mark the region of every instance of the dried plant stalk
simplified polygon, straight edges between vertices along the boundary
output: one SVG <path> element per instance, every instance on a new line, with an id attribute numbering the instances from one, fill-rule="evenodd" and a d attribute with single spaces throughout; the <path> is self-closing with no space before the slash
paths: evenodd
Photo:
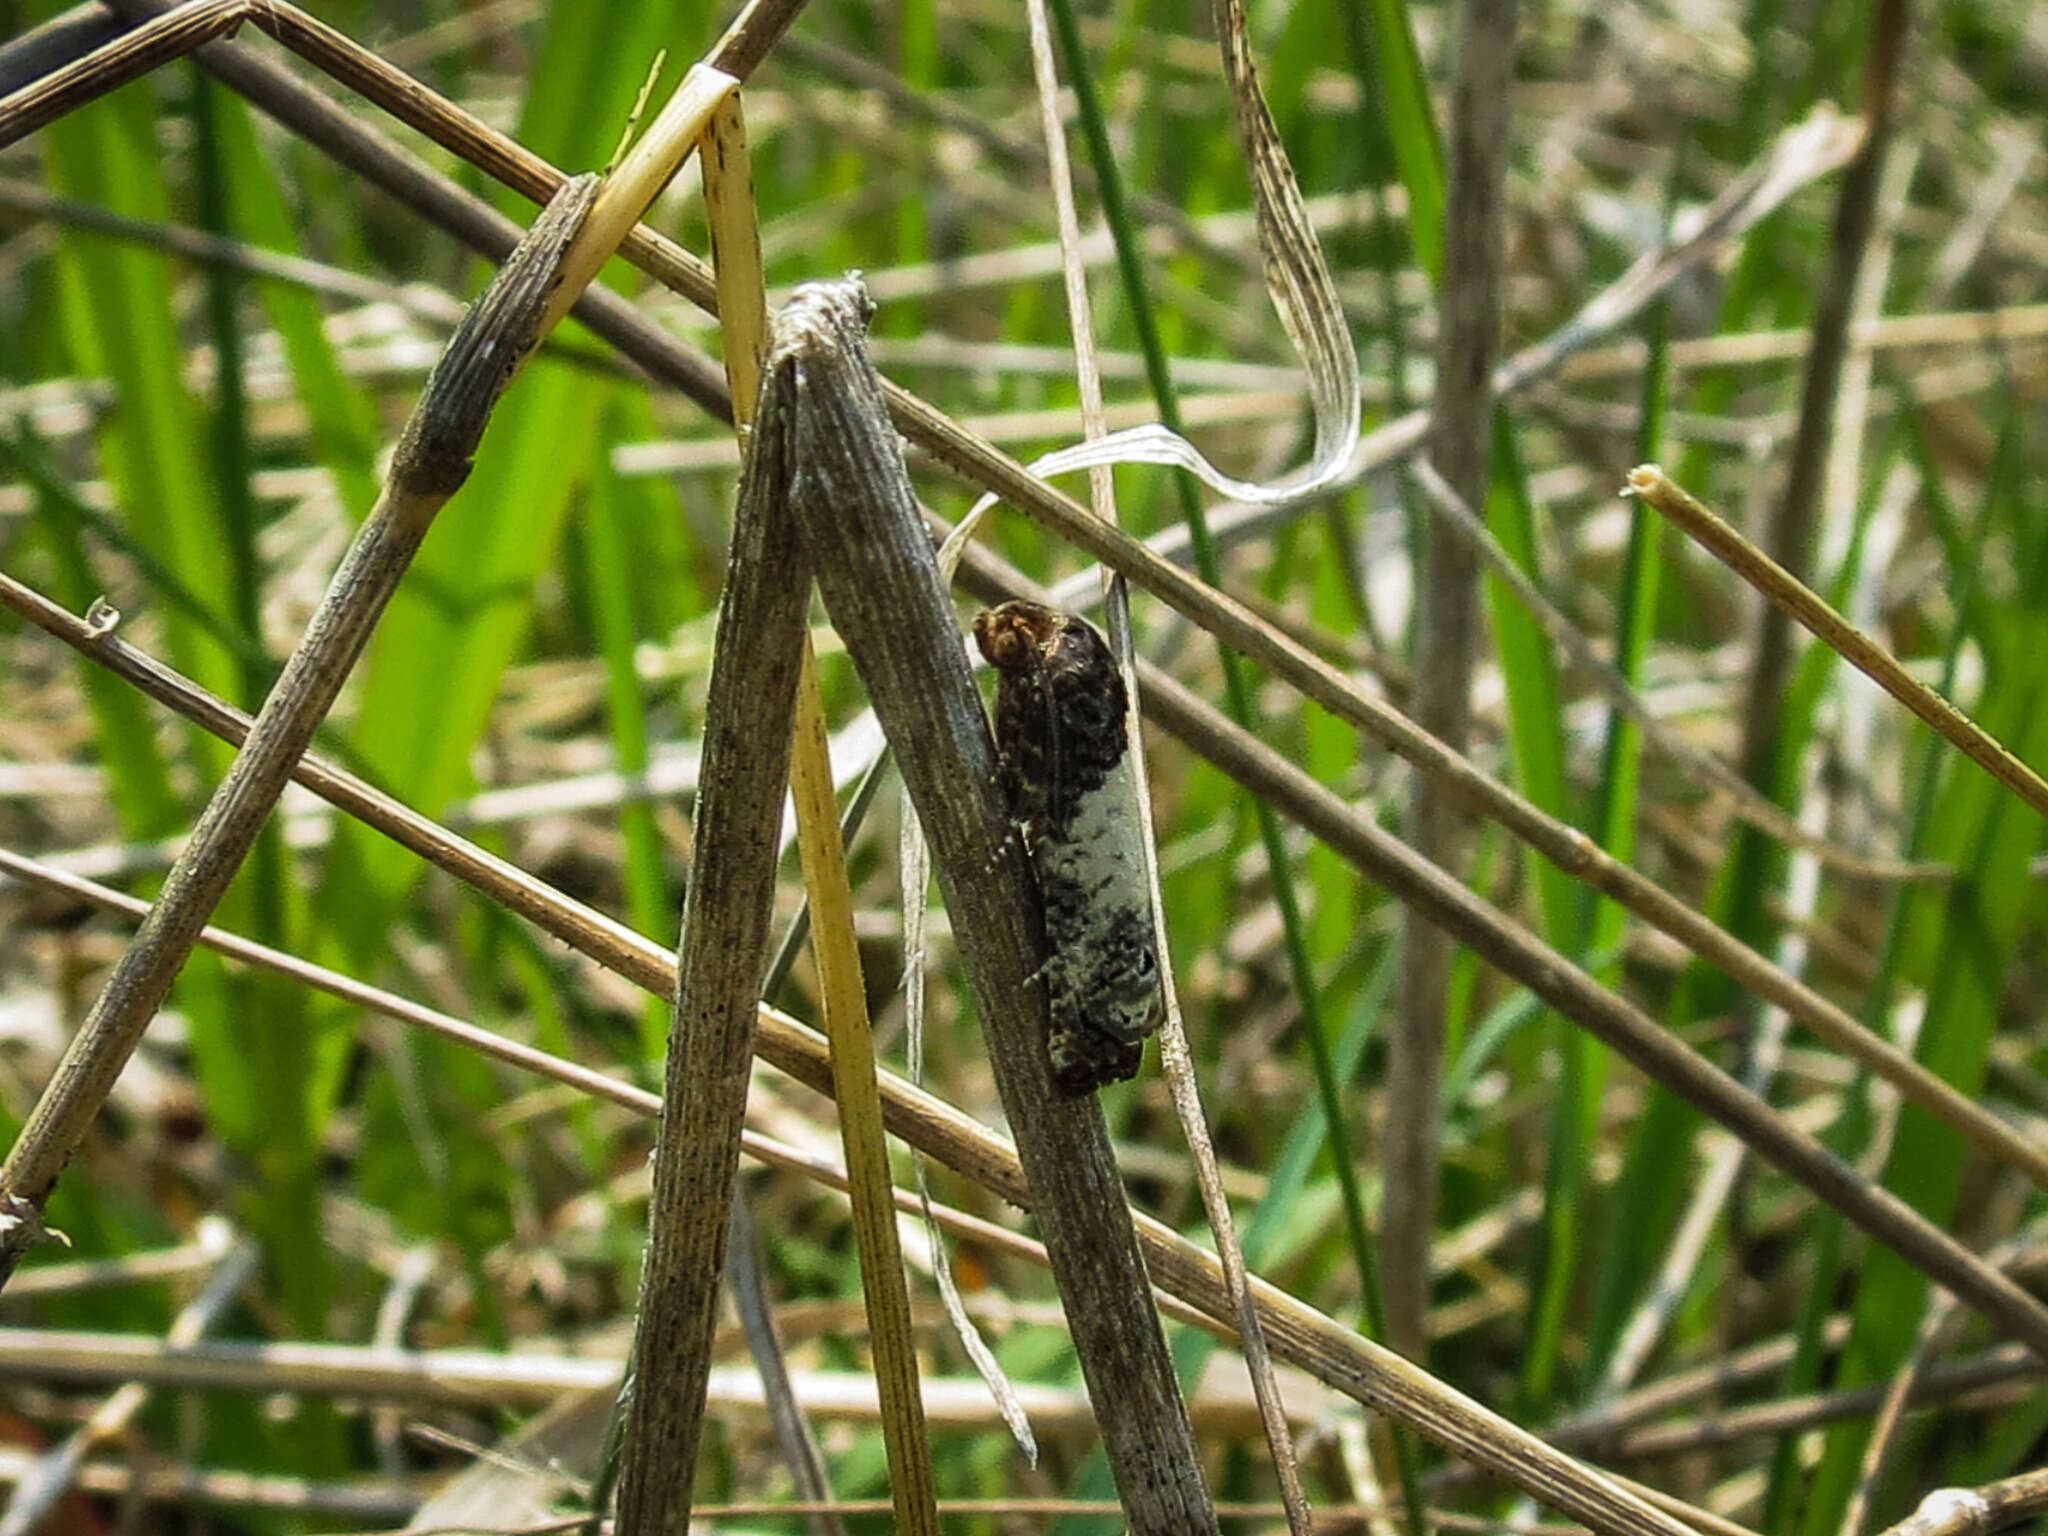
<path id="1" fill-rule="evenodd" d="M 1882 645 L 1852 624 L 1788 570 L 1674 482 L 1657 465 L 1642 465 L 1630 470 L 1626 492 L 1640 497 L 1760 592 L 1772 608 L 1795 620 L 1879 685 L 2035 811 L 2048 817 L 2048 781 L 1957 707 L 1912 676 Z"/>
<path id="2" fill-rule="evenodd" d="M 1492 365 L 1498 349 L 1509 97 L 1516 29 L 1515 0 L 1466 0 L 1459 8 L 1459 70 L 1454 90 L 1441 280 L 1438 390 L 1430 415 L 1429 456 L 1468 504 L 1483 505 L 1488 482 Z M 1380 1256 L 1389 1340 L 1416 1359 L 1425 1358 L 1429 1253 L 1440 1185 L 1441 1080 L 1452 942 L 1426 915 L 1411 909 L 1403 919 L 1398 1006 L 1389 1043 Z M 1472 680 L 1480 628 L 1478 555 L 1454 529 L 1433 522 L 1425 547 L 1415 618 L 1414 724 L 1462 755 L 1470 736 Z M 1409 844 L 1424 858 L 1458 870 L 1470 811 L 1447 781 L 1420 774 L 1412 782 L 1404 829 Z"/>

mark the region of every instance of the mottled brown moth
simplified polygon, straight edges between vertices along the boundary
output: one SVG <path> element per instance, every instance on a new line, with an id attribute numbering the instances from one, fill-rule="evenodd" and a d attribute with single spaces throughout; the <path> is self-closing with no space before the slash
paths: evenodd
<path id="1" fill-rule="evenodd" d="M 976 644 L 998 674 L 994 728 L 1003 790 L 1037 878 L 1049 953 L 1041 975 L 1049 1001 L 1049 1050 L 1055 1083 L 1074 1097 L 1137 1073 L 1145 1037 L 1157 1028 L 1165 1009 L 1137 786 L 1126 735 L 1128 704 L 1124 683 L 1104 637 L 1083 619 L 1036 603 L 1014 600 L 977 616 Z"/>

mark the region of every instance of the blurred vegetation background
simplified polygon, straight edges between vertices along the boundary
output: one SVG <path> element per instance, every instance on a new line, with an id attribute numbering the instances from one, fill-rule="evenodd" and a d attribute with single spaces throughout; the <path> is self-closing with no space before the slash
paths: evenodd
<path id="1" fill-rule="evenodd" d="M 1841 177 L 1820 180 L 1648 312 L 1504 406 L 1487 513 L 1499 539 L 1677 732 L 1733 760 L 1762 735 L 1761 784 L 1836 846 L 1951 866 L 1936 883 L 1845 878 L 1741 828 L 1708 789 L 1642 749 L 1495 582 L 1476 680 L 1474 756 L 2037 1136 L 2046 1112 L 2041 821 L 1816 644 L 1767 723 L 1745 717 L 1756 599 L 1616 492 L 1629 465 L 1651 458 L 1752 532 L 1781 489 Z M 186 63 L 160 70 L 0 154 L 0 570 L 78 613 L 104 596 L 128 640 L 253 711 L 318 598 L 480 261 Z M 49 1211 L 72 1245 L 41 1264 L 168 1255 L 159 1269 L 0 1295 L 7 1329 L 161 1333 L 218 1250 L 182 1247 L 221 1216 L 260 1260 L 220 1337 L 617 1357 L 642 1245 L 649 1124 L 269 973 L 197 954 Z M 1924 1276 L 1842 1223 L 1500 975 L 1461 953 L 1449 997 L 1430 1369 L 1530 1428 L 1557 1424 L 1649 1383 L 1672 1389 L 1587 1454 L 1761 1531 L 1838 1530 L 1877 1405 L 1938 1303 Z M 666 945 L 690 870 L 689 795 L 737 461 L 728 429 L 568 326 L 511 392 L 319 742 L 322 752 Z M 2043 505 L 2048 23 L 2020 0 L 1950 0 L 1914 14 L 1812 545 L 1811 583 L 2031 763 L 2048 765 L 2048 505 Z M 1021 7 L 815 0 L 743 90 L 770 283 L 864 272 L 880 369 L 1023 459 L 1081 435 Z M 1150 756 L 1173 959 L 1217 1138 L 1256 1272 L 1347 1322 L 1364 1305 L 1302 1021 L 1325 1032 L 1369 1209 L 1400 911 L 1334 852 L 1291 830 L 1276 871 L 1243 790 L 1161 736 Z M 1507 188 L 1504 349 L 1547 336 L 1824 100 L 1859 109 L 1874 13 L 1798 0 L 1593 6 L 1522 6 Z M 1265 297 L 1206 6 L 1154 0 L 1076 18 L 1118 171 L 1140 204 L 1146 289 L 1195 440 L 1234 474 L 1271 477 L 1309 456 L 1301 375 Z M 1381 0 L 1254 5 L 1261 76 L 1351 315 L 1372 428 L 1431 397 L 1451 7 Z M 668 1010 L 294 790 L 215 922 L 640 1084 L 657 1085 Z M 2041 1194 L 1723 980 L 1481 825 L 1465 870 L 1478 887 L 1978 1251 L 2029 1234 Z M 0 617 L 0 846 L 148 896 L 231 754 L 22 622 Z M 407 1427 L 488 1443 L 561 1388 L 538 1380 L 460 1404 L 241 1381 L 155 1400 L 128 1448 L 149 1465 L 302 1477 L 296 1491 L 179 1488 L 146 1510 L 254 1528 L 392 1524 L 466 1455 Z M 730 18 L 698 1 L 332 3 L 319 16 L 568 171 L 605 164 L 660 51 L 662 93 Z M 989 1501 L 960 1530 L 1043 1529 L 1025 1501 L 1110 1496 L 1044 1272 L 968 1243 L 948 1258 L 1012 1377 L 1042 1390 L 1044 1462 L 1024 1467 L 932 1304 L 927 1362 L 941 1493 Z M 1394 470 L 1229 545 L 1225 587 L 1398 703 L 1432 663 L 1409 643 L 1426 501 Z M 2041 1368 L 1970 1327 L 1944 1338 L 1921 1409 L 1884 1450 L 1870 1519 L 1897 1519 L 1929 1487 L 1987 1483 L 2043 1460 Z M 0 1137 L 11 1140 L 129 927 L 18 879 L 0 888 Z M 842 1195 L 793 1173 L 746 1167 L 766 1279 L 799 1388 L 820 1403 L 866 1368 L 859 1280 Z M 1170 1321 L 1217 1497 L 1252 1506 L 1239 1528 L 1280 1528 L 1236 1358 Z M 1340 794 L 1398 828 L 1408 770 L 1317 707 L 1261 682 L 1256 730 Z M 1135 1204 L 1207 1241 L 1155 1056 L 1103 1099 Z M 894 796 L 850 846 L 881 1049 L 902 1062 Z M 1370 1498 L 1358 1407 L 1290 1376 L 1311 1491 L 1326 1505 Z M 737 1393 L 718 1401 L 698 1497 L 743 1502 L 788 1495 L 771 1436 Z M 941 940 L 927 1082 L 971 1114 L 998 1118 L 977 1034 Z M 20 1364 L 0 1367 L 0 1443 L 32 1448 L 67 1434 L 105 1391 Z M 1115 421 L 1155 416 L 1106 237 L 1090 246 L 1096 322 Z M 871 1408 L 816 1413 L 833 1490 L 848 1500 L 887 1492 Z M 1213 698 L 1222 691 L 1214 643 L 1138 593 L 1139 650 Z M 834 1155 L 831 1104 L 764 1066 L 750 1118 L 785 1141 Z M 998 513 L 983 537 L 1048 584 L 1082 563 L 1021 516 Z M 1118 471 L 1124 526 L 1153 536 L 1182 518 L 1168 471 Z M 713 323 L 616 263 L 609 278 L 678 335 L 716 353 Z M 703 252 L 702 199 L 690 169 L 650 221 Z M 532 208 L 410 131 L 384 126 L 524 224 Z M 818 640 L 835 724 L 864 702 L 821 616 Z M 1444 1481 L 1431 1502 L 1490 1521 L 1515 1513 L 1496 1490 Z M 1297 898 L 1311 995 L 1288 960 L 1275 879 Z M 943 1200 L 1014 1222 L 986 1191 L 935 1169 Z M 968 493 L 913 461 L 928 506 L 957 519 Z M 732 1514 L 717 1529 L 802 1530 L 796 1518 Z M 52 1517 L 82 1531 L 117 1518 L 105 1502 Z M 9 37 L 56 11 L 0 3 Z M 813 1018 L 806 960 L 783 1000 Z M 789 859 L 778 927 L 802 889 Z"/>

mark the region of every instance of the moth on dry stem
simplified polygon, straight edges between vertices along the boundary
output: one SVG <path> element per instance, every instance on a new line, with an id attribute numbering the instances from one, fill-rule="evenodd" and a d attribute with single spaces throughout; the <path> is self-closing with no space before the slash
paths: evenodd
<path id="1" fill-rule="evenodd" d="M 875 706 L 927 835 L 1002 1099 L 1131 1530 L 1182 1535 L 1217 1528 L 1104 1123 L 1092 1096 L 1062 1093 L 1051 1064 L 1045 988 L 1031 984 L 1046 962 L 1046 946 L 1037 903 L 1017 899 L 1035 883 L 1000 791 L 998 761 L 965 650 L 863 341 L 870 304 L 856 280 L 801 288 L 777 322 L 776 365 L 791 377 L 792 505 L 824 603 Z"/>
<path id="2" fill-rule="evenodd" d="M 981 652 L 999 674 L 995 722 L 1001 781 L 1036 874 L 1049 953 L 1040 974 L 1050 1009 L 1048 1051 L 1054 1079 L 1064 1093 L 1079 1094 L 1137 1074 L 1145 1038 L 1157 1029 L 1165 1011 L 1154 913 L 1144 854 L 1138 783 L 1125 732 L 1129 705 L 1123 680 L 1105 639 L 1084 619 L 1029 601 L 1012 601 L 978 615 L 973 631 Z"/>

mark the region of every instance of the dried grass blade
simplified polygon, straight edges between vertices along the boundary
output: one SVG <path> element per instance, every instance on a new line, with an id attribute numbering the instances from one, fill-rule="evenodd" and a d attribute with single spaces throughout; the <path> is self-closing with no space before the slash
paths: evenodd
<path id="1" fill-rule="evenodd" d="M 907 1290 L 899 1245 L 864 980 L 853 930 L 853 906 L 838 826 L 814 655 L 805 643 L 790 777 L 811 914 L 812 947 L 819 971 L 859 1258 L 898 1527 L 908 1532 L 937 1533 L 936 1495 Z"/>
<path id="2" fill-rule="evenodd" d="M 1241 1344 L 1291 1531 L 1301 1533 L 1314 1529 L 1285 1410 L 1248 1282 L 1246 1267 L 1212 1144 L 1178 998 L 1160 883 L 1126 580 L 1103 572 L 1109 637 L 1128 699 L 1125 736 L 1136 787 L 1136 806 L 1165 1007 L 1160 1031 L 1161 1059 L 1236 1314 Z M 1301 261 L 1277 262 L 1265 233 L 1269 202 L 1281 206 L 1297 220 L 1284 235 L 1308 228 L 1296 186 L 1252 71 L 1241 6 L 1231 1 L 1220 8 L 1227 76 L 1255 166 L 1267 282 L 1298 349 L 1305 349 L 1301 308 L 1312 309 L 1307 333 L 1315 338 L 1311 378 L 1335 368 L 1337 382 L 1317 381 L 1317 397 L 1335 391 L 1339 423 L 1347 387 L 1352 440 L 1356 437 L 1358 370 L 1329 278 L 1317 252 L 1307 264 L 1311 278 L 1320 277 L 1322 308 L 1307 307 L 1299 291 Z M 1050 179 L 1054 197 L 1086 440 L 1099 444 L 1105 437 L 1102 394 L 1053 50 L 1045 0 L 1027 0 L 1029 35 Z M 1091 467 L 1091 501 L 1097 517 L 1117 521 L 1113 480 L 1105 463 Z M 1317 409 L 1317 430 L 1339 429 L 1327 410 Z M 1333 322 L 1338 332 L 1334 354 L 1326 334 Z"/>
<path id="3" fill-rule="evenodd" d="M 753 421 L 767 336 L 758 229 L 740 96 L 727 90 L 702 129 L 702 182 L 719 298 L 724 353 L 735 422 L 743 426 Z M 822 1456 L 789 1383 L 758 1267 L 745 1189 L 734 1184 L 730 1231 L 736 1244 L 728 1274 L 743 1314 L 757 1317 L 747 1328 L 771 1407 L 771 1417 L 795 1483 L 829 1497 Z M 642 163 L 644 181 L 657 191 L 697 141 L 696 135 L 672 148 L 659 144 L 667 122 L 679 115 L 673 98 L 655 125 L 627 157 L 620 176 Z M 820 771 L 805 758 L 815 729 L 822 730 L 810 644 L 806 634 L 793 742 L 792 777 Z M 845 1022 L 844 944 L 832 943 L 830 957 L 819 960 L 837 1011 L 827 1016 Z M 799 806 L 798 832 L 805 839 L 806 873 L 824 860 L 812 814 L 814 799 Z M 875 1330 L 881 1348 L 897 1345 L 903 1331 L 885 1326 Z M 675 96 L 682 98 L 708 66 L 695 65 Z M 829 756 L 822 767 L 829 815 L 831 787 Z M 813 1523 L 823 1530 L 840 1529 L 837 1519 L 821 1516 Z M 787 962 L 779 952 L 770 973 Z M 808 935 L 810 904 L 806 901 L 804 928 Z M 721 71 L 708 71 L 718 80 L 732 79 Z M 785 944 L 786 955 L 794 957 L 795 944 Z M 859 993 L 857 958 L 853 988 Z"/>
<path id="4" fill-rule="evenodd" d="M 1042 456 L 1030 464 L 1031 473 L 1045 476 L 1130 462 L 1182 468 L 1218 494 L 1256 505 L 1282 504 L 1318 493 L 1344 480 L 1359 437 L 1361 385 L 1357 359 L 1334 285 L 1277 131 L 1259 89 L 1240 0 L 1217 0 L 1214 13 L 1226 81 L 1254 194 L 1263 276 L 1277 313 L 1307 372 L 1316 444 L 1308 467 L 1276 485 L 1239 481 L 1217 469 L 1184 436 L 1156 423 L 1113 433 Z"/>
<path id="5" fill-rule="evenodd" d="M 913 1149 L 912 1162 L 919 1211 L 930 1243 L 932 1269 L 946 1315 L 964 1352 L 987 1387 L 1012 1436 L 1032 1467 L 1038 1466 L 1039 1449 L 1021 1399 L 970 1315 L 960 1294 L 934 1211 L 924 1153 Z M 903 983 L 909 1076 L 913 1085 L 922 1087 L 926 1004 L 925 963 L 926 895 L 930 879 L 929 851 L 908 794 L 903 797 L 899 844 L 899 879 L 902 896 Z"/>
<path id="6" fill-rule="evenodd" d="M 1663 724 L 1612 663 L 1601 656 L 1586 635 L 1565 615 L 1502 547 L 1473 506 L 1448 483 L 1429 460 L 1415 464 L 1414 475 L 1435 510 L 1465 537 L 1493 575 L 1502 581 L 1557 646 L 1573 669 L 1593 684 L 1610 707 L 1636 725 L 1647 742 L 1664 757 L 1730 798 L 1734 814 L 1780 841 L 1807 852 L 1827 866 L 1851 877 L 1890 881 L 1940 881 L 1954 877 L 1949 865 L 1860 854 L 1828 841 L 1825 835 L 1801 824 L 1713 752 L 1694 745 Z"/>

